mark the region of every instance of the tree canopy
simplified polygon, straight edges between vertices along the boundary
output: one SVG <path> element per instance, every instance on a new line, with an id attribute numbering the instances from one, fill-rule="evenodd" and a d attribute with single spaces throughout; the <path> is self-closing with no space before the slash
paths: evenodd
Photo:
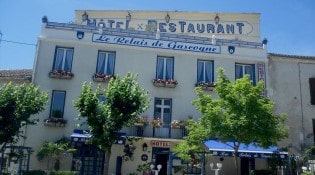
<path id="1" fill-rule="evenodd" d="M 270 98 L 263 96 L 264 90 L 264 82 L 259 81 L 256 86 L 253 86 L 248 74 L 232 83 L 226 76 L 223 69 L 221 68 L 217 70 L 218 74 L 215 90 L 219 98 L 214 98 L 200 89 L 201 88 L 196 88 L 197 99 L 193 101 L 193 103 L 201 113 L 202 117 L 197 121 L 190 124 L 189 129 L 189 134 L 185 139 L 185 144 L 199 146 L 200 149 L 204 140 L 213 138 L 217 138 L 224 142 L 231 141 L 235 144 L 231 146 L 237 156 L 238 149 L 241 143 L 246 144 L 255 143 L 259 146 L 266 148 L 273 145 L 277 145 L 277 142 L 288 136 L 287 129 L 284 123 L 285 121 L 285 113 L 274 114 L 274 109 L 275 105 Z M 177 152 L 183 152 L 180 148 L 182 143 L 176 148 Z M 236 160 L 236 169 L 238 166 Z"/>
<path id="2" fill-rule="evenodd" d="M 127 126 L 132 118 L 144 112 L 149 106 L 149 100 L 147 91 L 141 88 L 136 80 L 137 75 L 129 73 L 121 79 L 119 76 L 113 78 L 109 81 L 107 89 L 102 89 L 99 87 L 94 90 L 91 84 L 84 83 L 80 94 L 74 105 L 78 109 L 80 118 L 86 119 L 87 124 L 89 127 L 92 135 L 91 142 L 94 145 L 105 151 L 105 165 L 108 165 L 108 162 L 112 145 L 119 137 L 117 133 L 119 131 L 125 126 Z M 107 174 L 108 167 L 104 167 L 104 174 Z M 103 96 L 106 100 L 98 100 Z"/>
<path id="3" fill-rule="evenodd" d="M 41 90 L 37 87 L 32 84 L 24 84 L 16 86 L 12 85 L 12 83 L 9 83 L 4 85 L 4 86 L 0 88 L 0 139 L 1 151 L 7 143 L 13 143 L 17 142 L 22 135 L 22 131 L 20 129 L 22 126 L 35 124 L 39 120 L 31 117 L 31 116 L 40 112 L 44 110 L 44 106 L 47 102 L 48 97 L 47 93 L 41 92 Z"/>

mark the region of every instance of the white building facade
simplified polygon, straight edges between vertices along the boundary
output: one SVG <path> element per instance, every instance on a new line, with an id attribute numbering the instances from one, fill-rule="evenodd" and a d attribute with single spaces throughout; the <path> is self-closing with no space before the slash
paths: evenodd
<path id="1" fill-rule="evenodd" d="M 287 112 L 290 107 L 283 105 L 282 97 L 286 92 L 280 90 L 281 86 L 286 86 L 282 75 L 275 78 L 273 74 L 280 74 L 280 70 L 286 70 L 280 62 L 270 63 L 274 55 L 268 58 L 266 49 L 260 38 L 260 14 L 228 14 L 181 12 L 137 11 L 89 11 L 77 10 L 75 22 L 70 24 L 50 22 L 47 18 L 43 18 L 42 30 L 38 40 L 38 47 L 34 67 L 33 82 L 49 93 L 50 100 L 44 112 L 38 115 L 40 121 L 37 126 L 28 127 L 26 145 L 33 147 L 36 154 L 43 141 L 54 141 L 63 137 L 71 138 L 81 152 L 75 155 L 62 163 L 62 169 L 76 170 L 84 174 L 102 174 L 102 156 L 94 156 L 103 154 L 97 150 L 90 149 L 84 143 L 83 130 L 88 127 L 76 128 L 78 111 L 73 107 L 73 101 L 77 99 L 83 82 L 91 82 L 95 87 L 99 85 L 106 88 L 109 77 L 118 75 L 121 77 L 130 72 L 138 74 L 138 80 L 141 86 L 148 91 L 151 99 L 150 108 L 141 115 L 148 120 L 146 127 L 133 126 L 127 127 L 120 132 L 123 136 L 141 138 L 136 140 L 127 139 L 114 145 L 112 149 L 109 173 L 126 175 L 137 171 L 137 165 L 145 163 L 162 164 L 160 174 L 176 174 L 175 170 L 181 166 L 186 166 L 189 174 L 210 174 L 209 162 L 221 162 L 220 156 L 204 157 L 206 164 L 205 169 L 200 166 L 191 166 L 180 160 L 172 153 L 172 149 L 187 133 L 185 127 L 172 127 L 172 122 L 184 121 L 191 117 L 197 119 L 201 115 L 191 103 L 196 97 L 194 89 L 197 85 L 204 86 L 205 92 L 215 96 L 211 86 L 216 80 L 216 68 L 223 67 L 228 77 L 233 80 L 241 77 L 245 74 L 249 74 L 254 83 L 263 80 L 268 91 L 278 106 L 277 112 Z M 242 174 L 249 174 L 249 169 L 262 169 L 267 167 L 266 161 L 257 158 L 256 162 L 245 158 L 239 158 L 244 165 L 239 168 Z M 296 140 L 297 134 L 304 141 L 308 136 L 302 135 L 306 133 L 313 133 L 311 129 L 305 129 L 302 123 L 298 131 L 290 129 L 290 139 L 281 143 L 285 146 L 289 143 L 293 143 L 292 147 L 298 147 Z M 232 159 L 226 158 L 223 162 L 222 173 L 227 174 L 234 172 Z M 34 154 L 31 160 L 31 169 L 45 169 L 45 163 L 38 162 Z M 161 126 L 156 128 L 149 123 L 158 117 L 162 122 Z M 126 156 L 125 150 L 128 146 L 137 149 L 132 149 L 133 156 Z M 310 77 L 315 75 L 311 64 L 307 72 Z M 313 106 L 308 106 L 308 114 L 314 112 Z M 81 160 L 83 165 L 77 168 L 76 160 Z M 303 113 L 304 118 L 313 118 Z M 295 121 L 288 121 L 294 126 Z M 296 151 L 301 152 L 301 146 Z M 52 117 L 59 120 L 52 121 Z"/>

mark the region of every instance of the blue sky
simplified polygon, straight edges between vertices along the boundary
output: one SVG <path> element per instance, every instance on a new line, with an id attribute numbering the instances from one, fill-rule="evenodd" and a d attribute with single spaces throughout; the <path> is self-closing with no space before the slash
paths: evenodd
<path id="1" fill-rule="evenodd" d="M 154 0 L 76 0 L 0 0 L 0 30 L 2 34 L 2 40 L 0 44 L 0 69 L 20 69 L 24 68 L 31 69 L 33 66 L 36 49 L 35 44 L 40 33 L 42 16 L 46 15 L 50 21 L 67 23 L 74 20 L 74 10 L 137 10 L 182 11 L 202 12 L 233 13 L 261 13 L 261 39 L 268 38 L 268 52 L 283 54 L 296 55 L 315 56 L 315 0 L 215 0 Z M 27 43 L 25 44 L 17 44 L 19 43 Z M 18 42 L 13 43 L 9 41 Z"/>

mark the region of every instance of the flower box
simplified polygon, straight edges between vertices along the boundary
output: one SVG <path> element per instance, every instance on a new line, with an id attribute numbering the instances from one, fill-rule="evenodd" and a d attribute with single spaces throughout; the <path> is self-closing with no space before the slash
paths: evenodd
<path id="1" fill-rule="evenodd" d="M 73 73 L 69 71 L 59 70 L 53 70 L 49 72 L 49 76 L 50 78 L 63 79 L 72 79 L 74 75 Z"/>
<path id="2" fill-rule="evenodd" d="M 145 126 L 147 123 L 147 117 L 143 116 L 137 117 L 139 116 L 132 118 L 131 122 L 134 126 L 141 127 Z"/>
<path id="3" fill-rule="evenodd" d="M 56 127 L 65 127 L 66 123 L 67 125 L 67 120 L 60 118 L 49 118 L 44 120 L 44 124 L 45 126 Z"/>
<path id="4" fill-rule="evenodd" d="M 159 118 L 154 118 L 156 119 L 152 119 L 150 123 L 154 128 L 158 128 L 162 126 L 163 124 L 162 120 Z"/>
<path id="5" fill-rule="evenodd" d="M 157 87 L 163 87 L 174 88 L 176 87 L 178 83 L 177 80 L 169 80 L 157 79 L 153 79 L 153 85 Z"/>
<path id="6" fill-rule="evenodd" d="M 202 90 L 206 90 L 211 91 L 215 88 L 216 84 L 213 82 L 199 82 L 195 84 L 196 87 L 200 87 Z"/>
<path id="7" fill-rule="evenodd" d="M 92 78 L 94 80 L 92 81 L 99 82 L 108 82 L 111 78 L 115 77 L 113 75 L 109 75 L 103 74 L 95 73 Z"/>

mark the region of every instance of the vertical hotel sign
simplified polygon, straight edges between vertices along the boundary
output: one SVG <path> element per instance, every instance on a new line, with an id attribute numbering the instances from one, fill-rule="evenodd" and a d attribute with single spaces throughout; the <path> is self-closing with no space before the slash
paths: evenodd
<path id="1" fill-rule="evenodd" d="M 264 82 L 263 85 L 265 89 L 266 83 L 265 79 L 266 80 L 265 66 L 265 63 L 259 63 L 257 64 L 258 70 L 258 81 L 262 81 Z M 261 94 L 264 96 L 266 95 L 265 92 L 265 91 Z"/>

